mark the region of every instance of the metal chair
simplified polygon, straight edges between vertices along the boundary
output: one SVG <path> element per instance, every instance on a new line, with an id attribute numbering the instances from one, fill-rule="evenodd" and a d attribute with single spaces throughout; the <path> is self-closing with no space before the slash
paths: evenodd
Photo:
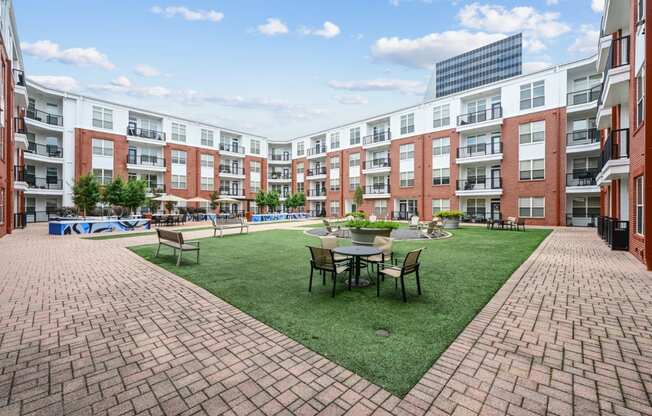
<path id="1" fill-rule="evenodd" d="M 313 275 L 314 270 L 319 270 L 322 274 L 323 284 L 326 285 L 325 277 L 327 273 L 331 273 L 331 279 L 333 283 L 332 290 L 332 297 L 335 297 L 337 275 L 344 272 L 348 272 L 348 290 L 351 290 L 352 272 L 352 267 L 351 260 L 347 259 L 344 261 L 337 262 L 335 259 L 332 251 L 324 248 L 308 246 L 311 253 L 311 258 L 310 262 L 311 268 L 309 286 L 309 293 L 312 289 Z"/>
<path id="2" fill-rule="evenodd" d="M 380 254 L 371 256 L 361 259 L 361 262 L 366 265 L 372 265 L 372 273 L 374 263 L 377 267 L 382 264 L 387 260 L 394 265 L 395 258 L 394 260 L 393 245 L 394 239 L 390 237 L 376 236 L 373 243 L 373 247 L 380 249 L 383 252 Z"/>
<path id="3" fill-rule="evenodd" d="M 405 276 L 406 276 L 415 272 L 417 285 L 418 294 L 421 295 L 421 288 L 419 274 L 420 263 L 419 260 L 420 255 L 424 248 L 422 248 L 411 251 L 407 254 L 401 267 L 390 265 L 389 267 L 382 263 L 382 269 L 379 266 L 377 282 L 377 296 L 380 296 L 380 289 L 381 277 L 392 277 L 395 281 L 395 287 L 398 287 L 398 282 L 400 279 L 401 285 L 402 297 L 404 302 L 407 302 L 405 287 Z"/>

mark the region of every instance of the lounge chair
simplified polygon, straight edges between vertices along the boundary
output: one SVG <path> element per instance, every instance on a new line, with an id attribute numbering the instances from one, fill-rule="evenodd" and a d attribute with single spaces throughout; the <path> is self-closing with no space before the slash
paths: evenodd
<path id="1" fill-rule="evenodd" d="M 421 223 L 419 221 L 419 217 L 415 215 L 410 218 L 409 228 L 412 229 L 421 229 L 422 227 Z"/>
<path id="2" fill-rule="evenodd" d="M 386 276 L 394 279 L 396 289 L 398 286 L 398 282 L 400 279 L 403 302 L 407 302 L 405 286 L 405 277 L 410 274 L 415 273 L 418 293 L 421 296 L 421 288 L 419 274 L 420 263 L 419 260 L 420 255 L 424 248 L 419 249 L 408 252 L 401 267 L 383 264 L 378 268 L 377 289 L 377 296 L 380 296 L 380 288 L 381 278 Z"/>

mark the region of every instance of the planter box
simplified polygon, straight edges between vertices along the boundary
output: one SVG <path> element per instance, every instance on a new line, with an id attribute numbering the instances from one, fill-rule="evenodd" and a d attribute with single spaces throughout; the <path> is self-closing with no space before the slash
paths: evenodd
<path id="1" fill-rule="evenodd" d="M 381 228 L 351 228 L 350 231 L 353 244 L 358 245 L 373 245 L 374 240 L 376 236 L 390 237 L 392 229 L 388 228 L 383 229 Z"/>
<path id="2" fill-rule="evenodd" d="M 460 220 L 457 218 L 444 218 L 443 221 L 443 225 L 445 229 L 458 229 L 459 227 Z"/>

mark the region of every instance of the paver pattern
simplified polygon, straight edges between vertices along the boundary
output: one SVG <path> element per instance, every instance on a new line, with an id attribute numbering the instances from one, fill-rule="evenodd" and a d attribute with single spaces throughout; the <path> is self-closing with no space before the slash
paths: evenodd
<path id="1" fill-rule="evenodd" d="M 652 275 L 627 253 L 609 251 L 591 230 L 557 229 L 508 281 L 404 399 L 400 399 L 313 352 L 194 285 L 151 264 L 126 250 L 124 246 L 153 242 L 152 236 L 100 241 L 45 236 L 45 229 L 35 226 L 0 240 L 0 415 L 96 414 L 100 415 L 147 414 L 271 415 L 276 414 L 366 415 L 483 414 L 535 415 L 652 414 Z M 211 230 L 188 232 L 190 238 L 211 235 Z M 252 226 L 254 231 L 292 225 Z"/>

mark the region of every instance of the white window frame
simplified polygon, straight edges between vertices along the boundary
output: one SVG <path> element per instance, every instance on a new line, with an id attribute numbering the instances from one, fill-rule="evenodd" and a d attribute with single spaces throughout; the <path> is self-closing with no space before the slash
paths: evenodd
<path id="1" fill-rule="evenodd" d="M 250 172 L 253 173 L 255 172 L 260 173 L 261 171 L 261 163 L 260 161 L 252 160 L 250 163 Z"/>
<path id="2" fill-rule="evenodd" d="M 404 114 L 400 116 L 400 134 L 403 135 L 410 134 L 414 132 L 415 130 L 414 117 L 414 113 L 407 113 L 409 114 Z"/>
<path id="3" fill-rule="evenodd" d="M 411 187 L 415 186 L 415 172 L 413 171 L 408 171 L 406 172 L 400 172 L 400 181 L 399 186 L 402 188 Z"/>
<path id="4" fill-rule="evenodd" d="M 109 130 L 113 129 L 113 109 L 93 105 L 92 108 L 92 126 L 95 128 L 99 128 Z"/>
<path id="5" fill-rule="evenodd" d="M 352 145 L 356 145 L 360 144 L 361 138 L 361 131 L 360 127 L 354 127 L 356 128 L 351 128 L 349 131 L 349 144 Z"/>
<path id="6" fill-rule="evenodd" d="M 250 150 L 251 154 L 254 154 L 259 155 L 261 152 L 261 144 L 260 140 L 255 139 L 251 139 L 250 144 Z"/>
<path id="7" fill-rule="evenodd" d="M 172 189 L 187 189 L 187 175 L 172 175 L 171 182 Z"/>
<path id="8" fill-rule="evenodd" d="M 92 141 L 92 152 L 93 156 L 113 157 L 114 153 L 114 143 L 112 140 L 93 138 Z"/>
<path id="9" fill-rule="evenodd" d="M 527 110 L 539 107 L 545 106 L 545 80 L 540 80 L 531 83 L 520 85 L 520 110 Z"/>
<path id="10" fill-rule="evenodd" d="M 433 217 L 439 216 L 438 215 L 438 213 L 442 211 L 446 211 L 450 210 L 450 199 L 439 199 L 433 198 L 431 204 L 432 213 Z"/>
<path id="11" fill-rule="evenodd" d="M 298 142 L 297 145 L 297 156 L 303 156 L 305 152 L 305 143 L 303 142 Z"/>
<path id="12" fill-rule="evenodd" d="M 409 160 L 414 159 L 414 147 L 415 149 L 414 143 L 409 143 L 401 145 L 400 145 L 399 149 L 400 155 L 400 160 Z"/>
<path id="13" fill-rule="evenodd" d="M 450 168 L 432 168 L 432 186 L 446 185 L 450 185 Z"/>
<path id="14" fill-rule="evenodd" d="M 635 233 L 639 235 L 645 235 L 645 223 L 644 225 L 645 214 L 644 207 L 645 209 L 644 190 L 644 176 L 639 176 L 635 178 L 635 206 L 636 212 Z"/>
<path id="15" fill-rule="evenodd" d="M 519 145 L 526 145 L 540 143 L 545 143 L 546 128 L 545 124 L 545 120 L 538 121 L 527 123 L 519 125 Z"/>
<path id="16" fill-rule="evenodd" d="M 640 72 L 636 79 L 636 119 L 637 127 L 642 125 L 645 119 L 645 67 L 643 67 Z"/>
<path id="17" fill-rule="evenodd" d="M 171 162 L 172 164 L 185 165 L 187 164 L 187 154 L 185 151 L 177 150 L 172 150 L 171 153 Z"/>
<path id="18" fill-rule="evenodd" d="M 205 129 L 201 129 L 201 145 L 204 146 L 210 147 L 214 147 L 214 131 L 212 130 Z"/>
<path id="19" fill-rule="evenodd" d="M 437 106 L 433 107 L 433 128 L 438 128 L 445 127 L 450 125 L 450 104 L 444 104 Z"/>
<path id="20" fill-rule="evenodd" d="M 360 165 L 360 153 L 354 153 L 349 155 L 349 167 L 359 167 Z"/>
<path id="21" fill-rule="evenodd" d="M 100 185 L 108 185 L 113 179 L 113 171 L 112 169 L 108 169 L 94 168 L 92 171 L 97 180 Z"/>
<path id="22" fill-rule="evenodd" d="M 524 181 L 545 180 L 545 159 L 534 159 L 530 160 L 519 160 L 519 180 Z M 540 171 L 544 172 L 541 177 L 535 177 L 535 173 Z M 527 173 L 524 178 L 523 173 Z M 540 166 L 536 166 L 537 168 L 535 168 L 535 164 Z M 540 170 L 538 167 L 542 167 Z"/>
<path id="23" fill-rule="evenodd" d="M 334 133 L 331 133 L 330 136 L 330 144 L 331 150 L 338 149 L 340 146 L 340 133 L 338 132 Z"/>
<path id="24" fill-rule="evenodd" d="M 519 217 L 524 218 L 545 218 L 545 197 L 519 197 L 518 201 L 519 209 Z M 534 215 L 534 209 L 541 209 L 542 215 Z M 523 209 L 529 210 L 523 215 Z"/>
<path id="25" fill-rule="evenodd" d="M 185 143 L 187 138 L 186 134 L 187 132 L 187 128 L 185 124 L 177 123 L 172 121 L 171 126 L 171 137 L 172 141 L 180 142 L 184 142 Z"/>
<path id="26" fill-rule="evenodd" d="M 202 176 L 200 179 L 200 189 L 206 191 L 210 191 L 214 190 L 214 178 L 212 177 L 208 177 Z"/>
<path id="27" fill-rule="evenodd" d="M 204 154 L 200 154 L 200 165 L 201 167 L 214 168 L 214 156 L 212 155 Z"/>
<path id="28" fill-rule="evenodd" d="M 439 138 L 433 139 L 432 144 L 432 156 L 439 156 L 446 155 L 450 154 L 450 137 L 445 137 L 443 138 Z"/>

